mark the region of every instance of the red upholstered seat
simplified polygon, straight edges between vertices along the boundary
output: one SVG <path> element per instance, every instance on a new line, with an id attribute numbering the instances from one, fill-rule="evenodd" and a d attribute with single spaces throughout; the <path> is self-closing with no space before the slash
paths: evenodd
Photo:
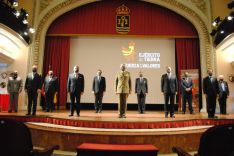
<path id="1" fill-rule="evenodd" d="M 133 155 L 136 156 L 150 156 L 148 155 L 156 156 L 159 149 L 152 145 L 148 144 L 133 145 L 123 144 L 122 145 L 116 144 L 104 144 L 88 143 L 84 143 L 77 147 L 77 151 L 79 156 L 84 156 L 88 155 L 90 156 L 94 155 L 96 156 L 101 155 L 108 154 L 108 156 L 122 155 L 126 155 L 125 154 L 129 156 Z"/>
<path id="2" fill-rule="evenodd" d="M 78 145 L 78 149 L 87 150 L 113 150 L 117 151 L 115 150 L 122 151 L 153 151 L 158 150 L 156 151 L 160 150 L 154 146 L 149 144 L 135 145 L 127 145 L 111 144 L 102 144 L 88 143 L 84 143 L 79 146 Z"/>

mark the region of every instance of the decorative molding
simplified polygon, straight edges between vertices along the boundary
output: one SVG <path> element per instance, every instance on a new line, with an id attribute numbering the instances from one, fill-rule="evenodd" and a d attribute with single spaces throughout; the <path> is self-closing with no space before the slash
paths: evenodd
<path id="1" fill-rule="evenodd" d="M 177 1 L 179 0 L 160 0 L 164 2 L 164 4 L 161 4 L 161 5 L 170 9 L 174 11 L 188 19 L 196 28 L 197 29 L 200 41 L 200 51 L 201 63 L 202 75 L 205 75 L 207 67 L 208 68 L 213 68 L 214 66 L 214 58 L 215 56 L 211 54 L 211 40 L 209 34 L 208 28 L 206 26 L 205 21 L 203 21 L 201 17 L 194 11 L 190 8 L 189 8 L 185 5 L 179 2 Z M 151 0 L 150 2 L 154 2 L 155 1 Z"/>
<path id="2" fill-rule="evenodd" d="M 49 4 L 54 0 L 40 0 L 40 4 L 39 13 L 41 13 L 48 5 L 49 7 Z"/>
<path id="3" fill-rule="evenodd" d="M 207 11 L 206 2 L 205 0 L 190 0 L 194 5 L 206 15 Z"/>
<path id="4" fill-rule="evenodd" d="M 37 27 L 37 29 L 35 37 L 35 43 L 34 48 L 33 52 L 34 51 L 32 56 L 33 56 L 32 64 L 39 65 L 39 56 L 40 52 L 43 53 L 41 52 L 43 51 L 39 51 L 39 47 L 42 41 L 41 42 L 41 38 L 45 38 L 44 39 L 46 38 L 40 35 L 42 35 L 42 30 L 44 29 L 44 25 L 49 21 L 48 19 L 53 16 L 56 12 L 67 6 L 71 5 L 76 2 L 78 1 L 76 0 L 68 0 L 66 1 L 61 3 L 54 7 L 46 13 L 46 15 L 42 18 Z M 44 50 L 44 47 L 43 48 Z"/>
<path id="5" fill-rule="evenodd" d="M 215 54 L 211 54 L 211 42 L 208 29 L 207 28 L 204 20 L 194 11 L 190 8 L 189 8 L 177 0 L 162 0 L 158 1 L 154 0 L 143 0 L 157 5 L 160 5 L 174 11 L 188 19 L 196 28 L 198 32 L 200 41 L 200 51 L 201 59 L 202 75 L 206 74 L 206 69 L 214 67 L 214 63 Z M 67 0 L 57 4 L 48 11 L 44 15 L 39 22 L 37 26 L 37 30 L 35 35 L 35 39 L 34 46 L 32 49 L 33 53 L 32 54 L 32 63 L 37 65 L 43 61 L 38 59 L 43 59 L 44 45 L 45 38 L 47 29 L 48 29 L 50 23 L 56 18 L 60 15 L 68 11 L 80 6 L 85 3 L 87 4 L 88 3 L 95 2 L 95 0 Z M 190 0 L 201 4 L 200 0 Z M 39 68 L 40 71 L 43 68 Z"/>

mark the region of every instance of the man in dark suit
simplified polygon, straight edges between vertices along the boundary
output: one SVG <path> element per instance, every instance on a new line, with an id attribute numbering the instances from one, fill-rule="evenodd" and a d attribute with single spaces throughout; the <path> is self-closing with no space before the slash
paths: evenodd
<path id="1" fill-rule="evenodd" d="M 45 98 L 46 102 L 46 111 L 48 112 L 50 111 L 51 113 L 54 109 L 54 98 L 58 91 L 58 78 L 53 75 L 53 71 L 51 69 L 48 73 L 48 77 L 47 75 L 44 81 Z"/>
<path id="2" fill-rule="evenodd" d="M 161 80 L 161 92 L 163 93 L 165 101 L 164 109 L 165 111 L 165 116 L 167 119 L 168 115 L 168 111 L 170 111 L 170 116 L 171 118 L 175 118 L 174 111 L 174 104 L 175 96 L 177 93 L 178 84 L 177 79 L 175 75 L 171 73 L 171 67 L 168 66 L 166 69 L 166 71 L 167 73 L 162 75 Z M 170 105 L 168 104 L 169 100 L 170 98 Z"/>
<path id="3" fill-rule="evenodd" d="M 37 66 L 35 65 L 33 65 L 32 69 L 32 73 L 29 73 L 26 78 L 25 85 L 25 91 L 28 95 L 28 113 L 25 115 L 31 115 L 31 109 L 33 109 L 32 113 L 32 115 L 36 115 L 37 105 L 37 101 L 38 93 L 40 93 L 42 84 L 42 80 L 41 76 L 37 73 Z M 32 107 L 33 105 L 33 108 Z"/>
<path id="4" fill-rule="evenodd" d="M 148 88 L 147 79 L 143 77 L 143 75 L 141 71 L 139 73 L 139 78 L 136 78 L 135 85 L 135 93 L 137 94 L 138 106 L 138 111 L 141 115 L 142 114 L 145 112 L 145 103 L 146 95 L 148 92 Z"/>
<path id="5" fill-rule="evenodd" d="M 229 95 L 229 89 L 228 85 L 226 81 L 224 81 L 224 77 L 225 76 L 221 75 L 219 77 L 218 88 L 219 86 L 219 97 L 218 101 L 219 99 L 220 110 L 220 114 L 226 114 L 226 102 Z"/>
<path id="6" fill-rule="evenodd" d="M 95 76 L 93 80 L 92 91 L 94 93 L 95 97 L 95 109 L 96 113 L 101 113 L 102 109 L 102 103 L 103 95 L 106 90 L 106 82 L 105 77 L 101 76 L 102 72 L 99 68 L 98 70 L 97 72 L 97 76 Z"/>
<path id="7" fill-rule="evenodd" d="M 71 103 L 70 106 L 70 115 L 68 116 L 73 116 L 75 108 L 76 110 L 78 118 L 80 115 L 80 99 L 82 94 L 83 96 L 84 88 L 84 78 L 83 74 L 79 73 L 79 68 L 76 64 L 73 69 L 74 73 L 71 73 L 68 78 L 67 86 L 67 90 L 70 95 L 70 99 Z M 75 102 L 76 100 L 76 104 Z"/>
<path id="8" fill-rule="evenodd" d="M 209 69 L 207 70 L 208 76 L 203 79 L 203 91 L 206 97 L 206 101 L 208 116 L 208 118 L 217 118 L 217 116 L 215 116 L 216 102 L 217 95 L 219 92 L 218 83 L 217 78 L 213 76 L 213 72 L 212 69 Z"/>
<path id="9" fill-rule="evenodd" d="M 188 102 L 188 103 L 190 114 L 191 114 L 195 113 L 193 112 L 192 103 L 192 92 L 193 84 L 192 79 L 188 76 L 188 72 L 186 72 L 185 71 L 184 76 L 181 81 L 181 85 L 182 101 L 182 113 L 185 114 L 186 110 L 186 102 Z"/>

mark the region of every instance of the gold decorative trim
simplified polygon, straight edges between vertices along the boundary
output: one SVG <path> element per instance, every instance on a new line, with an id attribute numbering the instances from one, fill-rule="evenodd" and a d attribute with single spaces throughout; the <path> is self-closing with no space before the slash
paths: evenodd
<path id="1" fill-rule="evenodd" d="M 203 0 L 191 0 L 191 2 L 195 4 L 197 8 L 201 10 L 205 15 L 207 12 L 206 2 Z"/>
<path id="2" fill-rule="evenodd" d="M 33 57 L 33 64 L 38 65 L 39 59 L 39 46 L 42 41 L 41 40 L 41 34 L 45 24 L 46 24 L 47 21 L 48 23 L 48 19 L 53 16 L 56 12 L 62 9 L 67 6 L 71 5 L 76 2 L 78 1 L 76 0 L 68 0 L 59 4 L 53 8 L 48 12 L 46 14 L 41 20 L 38 25 L 35 37 L 35 41 Z"/>
<path id="3" fill-rule="evenodd" d="M 189 8 L 179 2 L 175 0 L 169 0 L 153 1 L 148 0 L 148 2 L 158 5 L 161 5 L 158 3 L 162 3 L 166 4 L 161 6 L 171 9 L 172 8 L 176 9 L 174 11 L 180 14 L 182 14 L 186 15 L 188 20 L 189 20 L 193 23 L 197 30 L 199 34 L 200 41 L 200 45 L 201 61 L 203 60 L 201 59 L 207 59 L 205 60 L 206 64 L 206 68 L 211 68 L 212 66 L 211 51 L 211 43 L 208 31 L 206 26 L 204 22 L 199 16 L 198 14 Z M 32 63 L 37 65 L 39 61 L 39 56 L 42 55 L 43 57 L 43 51 L 45 36 L 41 36 L 43 35 L 43 31 L 45 32 L 47 28 L 44 26 L 49 22 L 51 22 L 51 17 L 53 17 L 57 12 L 61 12 L 61 10 L 64 10 L 64 14 L 67 10 L 66 10 L 70 5 L 73 10 L 74 6 L 78 7 L 82 4 L 79 3 L 83 0 L 68 0 L 66 1 L 59 4 L 54 7 L 49 11 L 46 14 L 41 20 L 39 23 L 35 36 L 35 42 L 33 53 L 33 58 Z M 202 54 L 204 51 L 205 53 L 206 58 L 202 58 Z M 96 1 L 94 0 L 92 1 L 88 1 L 89 3 L 94 2 Z M 40 45 L 41 49 L 39 50 Z"/>
<path id="4" fill-rule="evenodd" d="M 39 13 L 40 13 L 54 0 L 40 0 L 40 8 Z"/>
<path id="5" fill-rule="evenodd" d="M 200 53 L 202 52 L 202 48 L 205 48 L 204 51 L 206 55 L 206 68 L 212 68 L 211 50 L 211 46 L 210 48 L 211 43 L 209 33 L 207 28 L 205 24 L 202 20 L 198 14 L 191 9 L 180 3 L 175 0 L 161 0 L 163 1 L 167 3 L 167 4 L 177 8 L 178 10 L 176 11 L 180 11 L 179 10 L 186 13 L 188 16 L 189 14 L 189 18 L 197 22 L 192 24 L 196 27 L 199 34 L 200 42 L 200 48 L 201 52 Z M 198 31 L 201 30 L 200 32 Z M 202 57 L 202 54 L 201 55 Z"/>

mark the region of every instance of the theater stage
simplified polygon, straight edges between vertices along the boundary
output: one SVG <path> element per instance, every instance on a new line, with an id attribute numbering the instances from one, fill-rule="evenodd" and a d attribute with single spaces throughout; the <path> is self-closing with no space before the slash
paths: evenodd
<path id="1" fill-rule="evenodd" d="M 208 119 L 206 113 L 186 114 L 185 115 L 178 113 L 175 114 L 176 118 L 164 118 L 164 113 L 156 111 L 148 111 L 144 114 L 139 114 L 135 111 L 127 111 L 127 118 L 118 119 L 118 112 L 111 110 L 105 110 L 101 113 L 96 113 L 90 110 L 82 110 L 80 116 L 68 117 L 69 111 L 60 110 L 53 112 L 54 113 L 38 111 L 36 116 L 25 116 L 26 112 L 10 113 L 4 112 L 0 112 L 0 116 L 3 117 L 13 118 L 17 120 L 25 122 L 30 129 L 34 145 L 41 147 L 56 144 L 60 145 L 60 150 L 75 151 L 75 147 L 85 142 L 115 144 L 152 144 L 159 148 L 161 153 L 171 153 L 171 147 L 175 146 L 180 146 L 189 151 L 194 151 L 198 149 L 199 141 L 201 134 L 208 128 L 214 125 L 233 123 L 234 125 L 234 114 L 222 115 L 217 115 L 219 119 Z"/>

